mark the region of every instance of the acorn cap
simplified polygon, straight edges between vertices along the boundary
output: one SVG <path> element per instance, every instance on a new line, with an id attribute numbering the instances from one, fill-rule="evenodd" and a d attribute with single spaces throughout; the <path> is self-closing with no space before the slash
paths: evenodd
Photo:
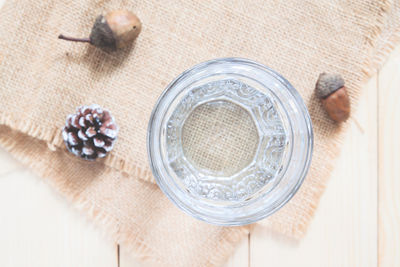
<path id="1" fill-rule="evenodd" d="M 319 98 L 326 98 L 333 93 L 344 86 L 344 80 L 341 75 L 337 74 L 333 74 L 325 73 L 325 72 L 320 74 L 318 80 L 316 84 L 316 93 Z"/>
<path id="2" fill-rule="evenodd" d="M 95 46 L 101 48 L 107 48 L 114 51 L 117 47 L 116 44 L 116 40 L 113 33 L 104 16 L 103 15 L 99 15 L 96 19 L 91 31 L 89 39 L 90 39 L 90 43 Z"/>

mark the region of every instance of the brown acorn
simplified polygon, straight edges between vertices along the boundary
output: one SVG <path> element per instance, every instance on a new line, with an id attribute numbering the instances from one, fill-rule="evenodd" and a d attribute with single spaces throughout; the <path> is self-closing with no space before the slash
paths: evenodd
<path id="1" fill-rule="evenodd" d="M 330 118 L 335 121 L 338 122 L 346 121 L 350 115 L 350 102 L 349 97 L 347 93 L 346 87 L 344 85 L 344 79 L 340 75 L 336 74 L 321 73 L 316 84 L 316 93 L 318 97 L 322 100 L 322 103 Z"/>
<path id="2" fill-rule="evenodd" d="M 118 10 L 110 12 L 105 15 L 99 15 L 96 19 L 92 28 L 89 38 L 78 38 L 68 37 L 61 34 L 57 37 L 60 39 L 77 42 L 86 42 L 91 44 L 104 50 L 114 51 L 127 46 L 132 43 L 139 34 L 141 30 L 141 23 L 137 16 L 131 12 L 126 10 Z"/>

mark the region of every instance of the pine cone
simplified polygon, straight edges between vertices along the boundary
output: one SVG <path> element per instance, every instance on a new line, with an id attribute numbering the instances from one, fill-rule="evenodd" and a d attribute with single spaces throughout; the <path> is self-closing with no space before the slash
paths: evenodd
<path id="1" fill-rule="evenodd" d="M 118 127 L 115 123 L 114 119 L 111 115 L 110 112 L 101 108 L 97 105 L 93 105 L 89 106 L 84 106 L 77 108 L 77 113 L 69 115 L 67 118 L 65 127 L 63 128 L 62 135 L 67 148 L 73 154 L 87 160 L 94 160 L 97 158 L 105 157 L 108 152 L 111 151 L 116 140 L 118 131 Z"/>

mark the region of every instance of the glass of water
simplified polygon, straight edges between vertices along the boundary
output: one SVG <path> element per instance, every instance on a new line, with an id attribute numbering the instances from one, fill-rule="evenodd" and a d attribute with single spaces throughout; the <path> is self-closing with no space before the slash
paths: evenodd
<path id="1" fill-rule="evenodd" d="M 202 63 L 184 72 L 168 85 L 155 106 L 149 123 L 147 145 L 151 168 L 158 185 L 171 201 L 184 211 L 196 218 L 213 224 L 224 225 L 242 225 L 260 220 L 275 212 L 292 198 L 304 180 L 310 164 L 313 144 L 313 135 L 311 121 L 306 107 L 297 91 L 280 75 L 266 66 L 246 59 L 236 58 L 223 58 Z"/>

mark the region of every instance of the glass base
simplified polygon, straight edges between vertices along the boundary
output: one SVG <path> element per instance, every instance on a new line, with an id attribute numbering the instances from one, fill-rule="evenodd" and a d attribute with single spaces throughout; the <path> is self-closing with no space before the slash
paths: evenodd
<path id="1" fill-rule="evenodd" d="M 168 122 L 167 143 L 168 160 L 172 169 L 184 183 L 190 193 L 207 199 L 230 201 L 239 201 L 255 193 L 273 179 L 281 166 L 282 156 L 286 143 L 286 136 L 281 120 L 271 99 L 264 94 L 237 80 L 231 79 L 208 83 L 190 90 L 177 106 Z"/>

